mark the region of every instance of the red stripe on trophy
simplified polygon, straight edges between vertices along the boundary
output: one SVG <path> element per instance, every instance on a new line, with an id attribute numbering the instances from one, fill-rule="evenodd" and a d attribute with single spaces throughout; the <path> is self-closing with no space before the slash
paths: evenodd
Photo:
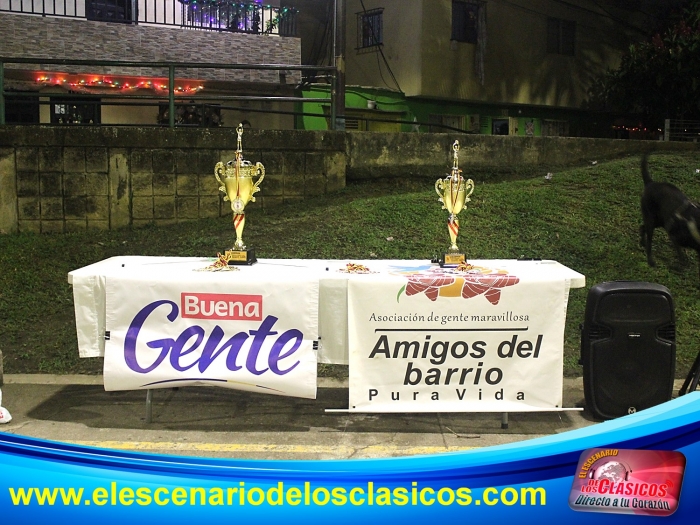
<path id="1" fill-rule="evenodd" d="M 459 227 L 457 223 L 455 222 L 450 222 L 449 224 L 448 222 L 448 227 L 452 233 L 456 236 L 457 236 L 459 229 Z"/>

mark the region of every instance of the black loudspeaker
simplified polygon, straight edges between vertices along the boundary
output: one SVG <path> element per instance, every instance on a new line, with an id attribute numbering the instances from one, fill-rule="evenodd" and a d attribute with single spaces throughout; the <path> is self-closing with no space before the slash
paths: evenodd
<path id="1" fill-rule="evenodd" d="M 585 316 L 581 336 L 581 363 L 583 367 L 584 392 L 587 406 L 594 416 L 600 419 L 612 419 L 660 404 L 671 399 L 673 390 L 675 371 L 675 316 L 673 300 L 668 289 L 661 285 L 643 282 L 616 281 L 597 284 L 591 288 L 587 297 Z"/>

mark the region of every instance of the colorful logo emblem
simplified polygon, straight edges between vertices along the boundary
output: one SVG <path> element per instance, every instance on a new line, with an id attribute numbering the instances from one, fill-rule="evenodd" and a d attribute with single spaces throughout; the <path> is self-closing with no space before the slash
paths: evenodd
<path id="1" fill-rule="evenodd" d="M 432 267 L 428 269 L 421 268 L 412 272 L 407 268 L 400 269 L 400 273 L 408 277 L 408 284 L 400 290 L 399 296 L 404 293 L 407 297 L 423 293 L 432 301 L 436 301 L 438 297 L 460 297 L 464 299 L 468 299 L 482 295 L 493 305 L 497 305 L 501 297 L 501 289 L 507 287 L 515 285 L 520 281 L 519 277 L 509 274 L 506 270 L 475 266 L 469 264 L 452 268 L 446 268 Z"/>
<path id="2" fill-rule="evenodd" d="M 686 462 L 685 456 L 681 452 L 614 449 L 588 449 L 581 455 L 569 498 L 569 505 L 573 510 L 639 515 L 668 516 L 677 510 Z"/>

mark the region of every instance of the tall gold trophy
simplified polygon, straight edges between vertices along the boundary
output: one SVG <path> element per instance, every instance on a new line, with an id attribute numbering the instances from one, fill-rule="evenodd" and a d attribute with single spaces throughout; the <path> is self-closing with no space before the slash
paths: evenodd
<path id="1" fill-rule="evenodd" d="M 437 200 L 443 204 L 442 209 L 446 209 L 449 213 L 448 228 L 451 244 L 441 261 L 441 266 L 456 266 L 465 261 L 465 255 L 458 247 L 456 242 L 459 231 L 459 223 L 457 216 L 467 203 L 474 189 L 474 182 L 470 179 L 464 179 L 458 165 L 459 142 L 455 141 L 453 145 L 453 167 L 450 175 L 443 179 L 438 179 L 435 184 L 436 193 L 441 197 Z"/>
<path id="2" fill-rule="evenodd" d="M 247 248 L 242 239 L 242 234 L 245 224 L 245 206 L 251 201 L 255 202 L 254 194 L 259 191 L 259 186 L 265 176 L 265 168 L 259 161 L 254 165 L 249 161 L 243 160 L 242 153 L 242 140 L 243 128 L 240 123 L 237 129 L 237 147 L 235 159 L 226 163 L 218 162 L 215 167 L 214 172 L 216 178 L 220 185 L 219 190 L 225 193 L 224 200 L 230 201 L 233 214 L 233 223 L 236 235 L 236 240 L 231 250 L 226 250 L 224 257 L 229 265 L 250 265 L 257 262 L 253 248 Z M 259 177 L 256 182 L 252 182 L 255 176 Z"/>

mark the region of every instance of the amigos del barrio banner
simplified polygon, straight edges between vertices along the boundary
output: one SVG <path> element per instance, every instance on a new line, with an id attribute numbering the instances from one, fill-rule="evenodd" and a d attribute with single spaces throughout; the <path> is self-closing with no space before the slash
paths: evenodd
<path id="1" fill-rule="evenodd" d="M 349 410 L 368 412 L 503 412 L 557 410 L 562 408 L 563 339 L 569 287 L 567 281 L 555 272 L 549 272 L 546 265 L 501 266 L 491 260 L 447 268 L 426 265 L 396 266 L 388 272 L 351 276 L 348 285 L 350 372 Z"/>

